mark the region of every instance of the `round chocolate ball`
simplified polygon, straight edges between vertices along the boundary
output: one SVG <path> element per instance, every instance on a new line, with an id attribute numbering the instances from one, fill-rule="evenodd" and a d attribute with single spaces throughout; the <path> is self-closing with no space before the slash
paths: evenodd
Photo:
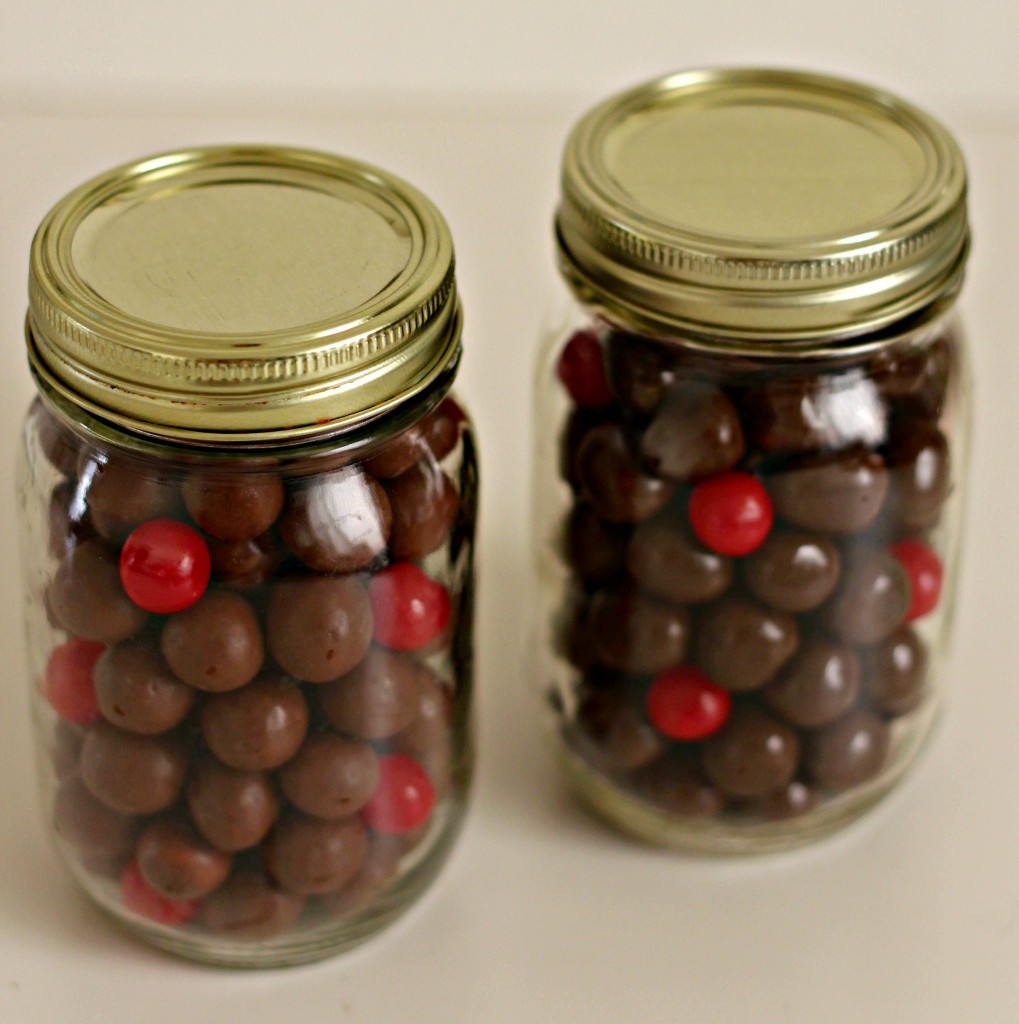
<path id="1" fill-rule="evenodd" d="M 694 644 L 695 661 L 714 683 L 732 691 L 749 691 L 762 686 L 771 679 L 796 651 L 799 644 L 799 634 L 796 620 L 789 615 L 761 607 L 741 597 L 729 596 L 707 607 L 698 620 Z"/>
<path id="2" fill-rule="evenodd" d="M 247 869 L 238 872 L 207 898 L 201 906 L 197 919 L 207 930 L 234 941 L 260 941 L 284 934 L 295 925 L 304 905 L 304 898 L 278 888 L 259 871 Z"/>
<path id="3" fill-rule="evenodd" d="M 373 646 L 356 668 L 339 679 L 324 685 L 317 692 L 320 710 L 327 721 L 337 729 L 357 738 L 376 741 L 388 738 L 408 727 L 419 714 L 419 689 L 421 672 L 416 661 L 407 655 Z"/>
<path id="4" fill-rule="evenodd" d="M 828 724 L 842 715 L 853 705 L 860 690 L 860 665 L 858 656 L 852 648 L 834 644 L 824 640 L 815 640 L 805 644 L 780 672 L 777 678 L 762 690 L 763 699 L 774 711 L 791 724 L 805 728 L 817 728 Z"/>
<path id="5" fill-rule="evenodd" d="M 254 607 L 240 595 L 227 591 L 210 591 L 190 607 L 168 617 L 161 632 L 161 649 L 167 663 L 178 678 L 200 690 L 211 692 L 223 692 L 236 689 L 248 683 L 260 671 L 264 658 L 264 647 L 260 625 Z"/>
<path id="6" fill-rule="evenodd" d="M 702 765 L 709 779 L 725 794 L 739 798 L 753 798 L 762 797 L 788 785 L 796 773 L 799 759 L 800 745 L 797 734 L 787 725 L 756 709 L 743 708 L 733 712 L 725 726 L 705 741 L 702 750 Z"/>
<path id="7" fill-rule="evenodd" d="M 744 453 L 744 439 L 739 417 L 731 401 L 719 389 L 702 384 L 688 383 L 673 388 L 659 407 L 642 438 L 641 453 L 644 464 L 656 476 L 681 482 L 691 482 L 723 472 L 734 467 Z"/>
<path id="8" fill-rule="evenodd" d="M 45 459 L 63 476 L 71 476 L 76 471 L 81 443 L 71 430 L 62 424 L 56 416 L 50 412 L 40 398 L 35 397 L 28 415 L 35 426 L 39 447 Z"/>
<path id="9" fill-rule="evenodd" d="M 57 718 L 48 745 L 48 749 L 50 764 L 57 780 L 62 781 L 78 774 L 80 755 L 84 737 L 84 731 L 81 727 L 62 718 Z"/>
<path id="10" fill-rule="evenodd" d="M 829 539 L 821 535 L 785 530 L 775 530 L 756 551 L 747 557 L 743 564 L 743 580 L 750 593 L 764 604 L 781 611 L 795 613 L 811 610 L 830 597 L 838 583 L 841 561 L 837 546 Z"/>
<path id="11" fill-rule="evenodd" d="M 321 475 L 302 485 L 290 494 L 278 525 L 280 535 L 285 545 L 303 562 L 311 568 L 324 573 L 349 573 L 367 566 L 385 551 L 393 518 L 389 499 L 381 485 L 372 477 L 355 468 L 348 467 L 338 471 Z"/>
<path id="12" fill-rule="evenodd" d="M 888 474 L 881 456 L 865 448 L 857 447 L 843 451 L 802 457 L 770 477 L 768 487 L 778 514 L 790 523 L 808 530 L 841 534 L 854 534 L 862 532 L 875 520 L 884 502 L 888 486 Z"/>
<path id="13" fill-rule="evenodd" d="M 623 428 L 617 424 L 607 423 L 594 427 L 586 432 L 577 450 L 575 467 L 580 486 L 590 503 L 601 518 L 615 523 L 636 523 L 651 517 L 668 503 L 674 491 L 674 484 L 646 474 L 639 467 Z"/>
<path id="14" fill-rule="evenodd" d="M 191 518 L 206 534 L 224 541 L 240 541 L 252 539 L 264 533 L 276 520 L 282 510 L 284 499 L 284 486 L 279 476 L 272 472 L 239 472 L 202 470 L 191 473 L 182 484 L 183 501 Z"/>
<path id="15" fill-rule="evenodd" d="M 173 517 L 178 512 L 180 498 L 177 486 L 154 466 L 146 465 L 118 456 L 109 456 L 83 451 L 79 464 L 79 485 L 84 495 L 92 527 L 107 541 L 119 544 L 139 525 L 147 520 Z"/>
<path id="16" fill-rule="evenodd" d="M 378 756 L 370 743 L 345 738 L 329 731 L 309 735 L 299 751 L 280 771 L 279 780 L 283 793 L 293 806 L 308 815 L 326 819 L 336 819 L 356 813 L 370 798 L 379 780 Z"/>
<path id="17" fill-rule="evenodd" d="M 209 845 L 187 822 L 174 818 L 167 818 L 151 823 L 139 837 L 137 849 L 137 863 L 143 878 L 157 892 L 168 899 L 187 900 L 203 898 L 220 886 L 228 876 L 232 861 L 231 856 Z"/>
<path id="18" fill-rule="evenodd" d="M 362 866 L 368 849 L 368 834 L 363 824 L 357 816 L 331 821 L 291 813 L 274 827 L 263 847 L 266 870 L 286 890 L 301 895 L 337 892 L 356 875 Z"/>
<path id="19" fill-rule="evenodd" d="M 152 814 L 166 809 L 176 802 L 183 786 L 188 760 L 188 748 L 182 739 L 174 734 L 143 736 L 122 731 L 105 722 L 98 722 L 89 727 L 83 743 L 80 766 L 82 780 L 90 792 L 106 806 L 125 814 Z"/>
<path id="20" fill-rule="evenodd" d="M 633 786 L 638 795 L 662 810 L 679 817 L 692 818 L 710 818 L 720 814 L 724 804 L 724 799 L 717 789 L 713 786 L 683 757 L 665 756 L 639 771 L 633 778 Z"/>
<path id="21" fill-rule="evenodd" d="M 728 589 L 733 577 L 732 560 L 705 548 L 684 528 L 659 517 L 639 525 L 634 531 L 626 550 L 626 564 L 631 575 L 643 586 L 653 593 L 677 604 L 697 604 L 717 599 Z"/>
<path id="22" fill-rule="evenodd" d="M 293 681 L 264 676 L 237 690 L 209 695 L 202 708 L 200 717 L 202 732 L 209 748 L 220 761 L 233 768 L 256 771 L 275 768 L 289 760 L 300 747 L 307 731 L 309 715 L 306 701 L 299 687 Z"/>
<path id="23" fill-rule="evenodd" d="M 225 541 L 209 538 L 208 545 L 213 579 L 227 585 L 241 589 L 247 589 L 267 582 L 287 556 L 271 531 L 254 538 L 238 541 Z"/>
<path id="24" fill-rule="evenodd" d="M 640 674 L 654 674 L 682 663 L 686 652 L 689 634 L 689 616 L 686 610 L 628 589 L 616 592 L 600 591 L 592 598 L 589 611 L 588 634 L 595 656 L 601 664 L 625 672 Z"/>
<path id="25" fill-rule="evenodd" d="M 460 440 L 461 434 L 467 425 L 467 416 L 463 409 L 451 395 L 447 395 L 432 413 L 425 417 L 420 424 L 422 435 L 436 462 L 441 462 L 452 452 Z"/>
<path id="26" fill-rule="evenodd" d="M 855 709 L 828 727 L 811 734 L 806 745 L 804 761 L 807 772 L 819 785 L 829 790 L 840 791 L 860 785 L 876 776 L 884 765 L 889 743 L 888 728 L 879 717 L 863 709 Z"/>
<path id="27" fill-rule="evenodd" d="M 121 585 L 117 556 L 98 540 L 86 540 L 74 547 L 59 566 L 47 590 L 47 606 L 60 625 L 70 633 L 84 639 L 107 644 L 119 643 L 138 633 L 148 619 L 148 613 L 130 600 Z"/>
<path id="28" fill-rule="evenodd" d="M 98 658 L 93 671 L 96 694 L 100 709 L 107 721 L 130 732 L 151 735 L 167 732 L 185 719 L 194 702 L 196 692 L 175 677 L 155 650 L 146 643 L 134 641 L 109 648 Z"/>
<path id="29" fill-rule="evenodd" d="M 58 788 L 54 803 L 54 823 L 57 835 L 76 849 L 85 862 L 99 864 L 125 862 L 132 856 L 139 827 L 139 819 L 135 816 L 117 812 L 96 799 L 77 776 L 65 780 Z"/>
<path id="30" fill-rule="evenodd" d="M 393 559 L 417 561 L 439 548 L 444 543 L 459 511 L 459 496 L 451 478 L 428 460 L 421 460 L 404 473 L 387 483 L 386 488 L 392 510 L 392 527 L 389 539 L 389 551 Z"/>
<path id="31" fill-rule="evenodd" d="M 62 560 L 77 543 L 93 535 L 88 521 L 86 505 L 79 499 L 76 480 L 65 479 L 57 483 L 51 493 L 48 508 L 48 550 L 53 557 Z"/>
<path id="32" fill-rule="evenodd" d="M 267 774 L 257 771 L 234 769 L 222 764 L 207 754 L 192 766 L 187 786 L 186 801 L 191 817 L 201 834 L 215 847 L 226 852 L 235 852 L 249 848 L 261 842 L 277 818 L 279 807 L 273 786 Z"/>
<path id="33" fill-rule="evenodd" d="M 936 524 L 951 489 L 951 467 L 949 446 L 945 436 L 934 423 L 915 417 L 897 419 L 894 426 L 886 457 L 890 478 L 889 504 L 899 523 L 910 529 L 926 529 Z"/>
<path id="34" fill-rule="evenodd" d="M 578 468 L 578 457 L 580 448 L 588 433 L 593 427 L 606 424 L 606 412 L 602 409 L 591 409 L 579 407 L 573 409 L 568 416 L 559 439 L 559 473 L 562 479 L 567 482 L 574 491 L 581 491 L 581 486 Z"/>
<path id="35" fill-rule="evenodd" d="M 922 702 L 927 690 L 928 651 L 925 644 L 911 627 L 904 626 L 894 632 L 886 640 L 863 652 L 865 688 L 874 706 L 883 713 L 890 715 L 903 715 L 913 710 Z"/>
<path id="36" fill-rule="evenodd" d="M 393 748 L 414 758 L 422 763 L 435 751 L 451 752 L 453 704 L 450 688 L 437 676 L 424 665 L 419 665 L 417 671 L 417 711 L 409 725 L 389 739 Z M 433 777 L 437 792 L 441 788 Z"/>
<path id="37" fill-rule="evenodd" d="M 892 400 L 896 407 L 927 417 L 935 418 L 941 414 L 945 403 L 953 360 L 953 348 L 958 342 L 947 332 L 934 341 L 924 340 L 917 344 L 900 345 L 884 349 L 872 358 L 867 373 L 876 382 L 881 392 Z"/>
<path id="38" fill-rule="evenodd" d="M 620 575 L 624 568 L 624 554 L 626 550 L 626 531 L 618 526 L 603 521 L 587 503 L 578 503 L 571 508 L 565 527 L 565 553 L 568 564 L 585 581 L 595 583 L 610 580 Z"/>
<path id="39" fill-rule="evenodd" d="M 604 347 L 607 378 L 611 390 L 617 401 L 639 415 L 646 416 L 653 413 L 676 380 L 676 355 L 664 345 L 637 335 L 613 331 L 608 334 Z"/>
<path id="40" fill-rule="evenodd" d="M 585 758 L 601 770 L 612 773 L 633 771 L 656 760 L 661 754 L 665 746 L 663 738 L 647 721 L 638 703 L 627 694 L 615 691 L 589 689 L 579 694 L 576 716 L 576 748 Z"/>
<path id="41" fill-rule="evenodd" d="M 750 812 L 770 821 L 780 821 L 800 817 L 810 812 L 817 806 L 819 798 L 816 790 L 805 782 L 795 779 L 788 785 L 757 801 L 748 808 Z"/>
<path id="42" fill-rule="evenodd" d="M 847 553 L 838 590 L 823 612 L 824 621 L 838 637 L 851 644 L 874 644 L 892 634 L 903 622 L 910 606 L 911 590 L 909 579 L 901 563 L 886 550 L 860 546 Z"/>
<path id="43" fill-rule="evenodd" d="M 332 918 L 344 918 L 351 917 L 369 908 L 389 887 L 398 876 L 402 852 L 397 844 L 386 840 L 391 837 L 373 837 L 361 868 L 355 876 L 337 892 L 321 896 L 321 907 Z"/>
<path id="44" fill-rule="evenodd" d="M 329 681 L 347 673 L 363 658 L 371 643 L 373 628 L 371 607 L 365 587 L 354 577 L 310 578 L 282 581 L 273 588 L 266 617 L 266 635 L 270 652 L 284 670 L 297 678 L 314 683 Z"/>

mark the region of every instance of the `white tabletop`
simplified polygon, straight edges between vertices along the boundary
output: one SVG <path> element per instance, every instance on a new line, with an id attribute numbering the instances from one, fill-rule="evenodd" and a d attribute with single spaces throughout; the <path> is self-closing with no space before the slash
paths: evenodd
<path id="1" fill-rule="evenodd" d="M 556 294 L 550 235 L 559 149 L 574 111 L 502 108 L 493 112 L 341 109 L 313 120 L 279 113 L 245 121 L 229 117 L 49 116 L 0 107 L 0 378 L 3 382 L 0 541 L 7 553 L 0 632 L 8 679 L 0 694 L 0 1020 L 5 1024 L 264 1024 L 281 1021 L 645 1024 L 949 1024 L 1014 1024 L 1019 1018 L 1019 684 L 1019 457 L 1019 126 L 954 120 L 970 164 L 975 245 L 964 301 L 979 385 L 967 545 L 947 714 L 934 744 L 907 784 L 846 833 L 799 853 L 744 860 L 705 861 L 644 848 L 605 829 L 577 807 L 555 771 L 524 657 L 533 595 L 528 549 L 531 368 L 539 326 Z M 28 247 L 35 225 L 52 202 L 86 177 L 126 159 L 178 146 L 219 141 L 290 142 L 343 152 L 391 168 L 424 189 L 446 213 L 453 230 L 467 315 L 467 353 L 459 389 L 474 411 L 482 442 L 483 475 L 478 646 L 479 766 L 468 824 L 453 858 L 428 896 L 398 924 L 360 949 L 321 965 L 273 972 L 231 973 L 190 966 L 145 948 L 111 925 L 76 892 L 44 837 L 31 755 L 16 556 L 12 470 L 20 417 L 32 391 L 21 346 Z"/>

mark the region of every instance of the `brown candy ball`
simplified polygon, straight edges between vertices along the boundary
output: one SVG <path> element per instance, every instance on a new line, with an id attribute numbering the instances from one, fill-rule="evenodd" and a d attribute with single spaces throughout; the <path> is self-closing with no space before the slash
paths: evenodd
<path id="1" fill-rule="evenodd" d="M 423 665 L 419 665 L 417 672 L 417 713 L 408 726 L 391 738 L 390 742 L 395 749 L 407 754 L 422 763 L 435 751 L 451 752 L 452 710 L 452 697 L 450 689 L 441 679 Z M 433 777 L 437 792 L 440 787 Z"/>
<path id="2" fill-rule="evenodd" d="M 644 463 L 655 476 L 682 482 L 694 481 L 723 472 L 735 466 L 744 453 L 744 439 L 739 417 L 731 401 L 719 389 L 699 384 L 683 384 L 669 392 L 643 435 L 641 453 Z"/>
<path id="3" fill-rule="evenodd" d="M 280 535 L 284 543 L 303 562 L 311 568 L 324 573 L 349 573 L 367 566 L 385 551 L 392 524 L 392 513 L 386 492 L 374 478 L 355 468 L 347 468 L 319 476 L 291 492 L 278 525 Z"/>
<path id="4" fill-rule="evenodd" d="M 799 634 L 796 620 L 786 614 L 763 608 L 741 597 L 730 596 L 705 608 L 697 626 L 694 648 L 695 660 L 713 682 L 732 691 L 746 691 L 756 689 L 770 680 L 795 652 L 799 644 Z"/>
<path id="5" fill-rule="evenodd" d="M 917 418 L 901 418 L 895 423 L 886 458 L 888 464 L 891 484 L 889 503 L 899 523 L 910 529 L 926 529 L 936 524 L 951 488 L 951 470 L 950 451 L 946 437 L 932 422 Z"/>
<path id="6" fill-rule="evenodd" d="M 356 813 L 370 798 L 379 781 L 378 757 L 370 743 L 345 738 L 332 733 L 325 732 L 309 735 L 296 755 L 281 769 L 279 778 L 282 791 L 293 806 L 308 815 L 326 819 L 336 819 Z"/>
<path id="7" fill-rule="evenodd" d="M 271 531 L 254 538 L 237 541 L 222 541 L 211 537 L 207 543 L 209 551 L 213 578 L 227 585 L 242 589 L 252 588 L 269 580 L 287 556 Z"/>
<path id="8" fill-rule="evenodd" d="M 349 918 L 366 909 L 388 889 L 398 875 L 402 851 L 396 843 L 384 841 L 382 837 L 374 837 L 370 843 L 363 865 L 355 876 L 336 893 L 330 893 L 321 897 L 321 907 L 331 918 Z"/>
<path id="9" fill-rule="evenodd" d="M 419 708 L 419 684 L 421 673 L 417 663 L 407 655 L 379 648 L 371 648 L 357 667 L 339 679 L 321 686 L 317 694 L 322 715 L 333 727 L 352 736 L 367 740 L 380 740 L 390 737 L 408 727 L 417 716 Z"/>
<path id="10" fill-rule="evenodd" d="M 581 491 L 581 485 L 578 466 L 578 457 L 580 448 L 590 430 L 595 427 L 606 423 L 606 412 L 601 409 L 590 409 L 578 407 L 570 411 L 559 439 L 559 473 L 562 479 L 567 482 L 574 491 Z"/>
<path id="11" fill-rule="evenodd" d="M 680 664 L 685 656 L 689 634 L 689 616 L 685 610 L 631 590 L 617 592 L 600 591 L 592 598 L 589 614 L 589 641 L 598 660 L 606 666 L 625 672 L 640 674 L 653 674 Z"/>
<path id="12" fill-rule="evenodd" d="M 208 591 L 195 605 L 168 617 L 161 632 L 161 649 L 167 663 L 178 678 L 198 689 L 210 692 L 223 692 L 236 689 L 248 683 L 260 671 L 264 658 L 264 648 L 261 629 L 255 610 L 243 597 L 228 591 Z"/>
<path id="13" fill-rule="evenodd" d="M 304 905 L 304 898 L 278 888 L 259 872 L 250 869 L 238 872 L 203 902 L 197 920 L 210 931 L 234 941 L 256 941 L 268 939 L 283 934 L 295 925 Z"/>
<path id="14" fill-rule="evenodd" d="M 788 522 L 806 529 L 839 534 L 854 534 L 862 532 L 874 521 L 882 507 L 888 487 L 888 474 L 881 456 L 865 448 L 853 448 L 845 451 L 801 458 L 783 470 L 772 475 L 768 485 L 776 510 Z"/>
<path id="15" fill-rule="evenodd" d="M 280 582 L 272 590 L 266 620 L 266 635 L 271 654 L 284 670 L 297 678 L 314 683 L 335 679 L 350 671 L 364 656 L 372 640 L 373 622 L 371 608 L 365 588 L 355 577 L 297 579 Z"/>
<path id="16" fill-rule="evenodd" d="M 752 804 L 748 809 L 752 813 L 771 821 L 787 820 L 805 815 L 817 806 L 819 797 L 816 790 L 803 781 L 795 779 L 786 786 Z"/>
<path id="17" fill-rule="evenodd" d="M 439 548 L 444 543 L 459 511 L 459 496 L 452 480 L 447 474 L 427 460 L 422 460 L 405 472 L 387 483 L 386 488 L 392 510 L 392 529 L 388 540 L 391 558 L 409 561 L 417 561 Z"/>
<path id="18" fill-rule="evenodd" d="M 825 536 L 794 531 L 776 530 L 765 540 L 764 544 L 746 558 L 743 564 L 743 580 L 750 593 L 764 604 L 781 611 L 796 613 L 810 610 L 822 604 L 833 592 L 838 582 L 841 560 L 837 546 Z"/>
<path id="19" fill-rule="evenodd" d="M 48 509 L 48 549 L 53 557 L 63 559 L 77 543 L 93 535 L 87 516 L 87 511 L 83 501 L 79 500 L 76 481 L 64 479 L 57 484 L 51 493 Z"/>
<path id="20" fill-rule="evenodd" d="M 800 746 L 797 734 L 788 726 L 757 710 L 745 708 L 733 712 L 725 726 L 705 741 L 702 750 L 702 763 L 708 778 L 723 792 L 736 798 L 754 798 L 764 796 L 786 786 L 795 775 L 799 759 Z"/>
<path id="21" fill-rule="evenodd" d="M 676 354 L 670 352 L 666 346 L 636 335 L 614 331 L 609 333 L 604 347 L 607 377 L 610 388 L 617 401 L 637 413 L 645 416 L 653 413 L 675 381 Z"/>
<path id="22" fill-rule="evenodd" d="M 873 644 L 891 635 L 903 622 L 910 605 L 911 591 L 909 580 L 901 563 L 888 552 L 882 549 L 859 547 L 848 552 L 838 590 L 823 612 L 824 621 L 838 637 L 851 644 Z"/>
<path id="23" fill-rule="evenodd" d="M 148 618 L 148 613 L 130 601 L 121 584 L 117 556 L 100 542 L 87 540 L 75 546 L 59 567 L 47 591 L 48 608 L 60 625 L 70 633 L 84 639 L 107 644 L 119 643 L 139 632 Z"/>
<path id="24" fill-rule="evenodd" d="M 926 693 L 928 652 L 925 644 L 911 627 L 905 626 L 892 633 L 886 640 L 864 652 L 863 660 L 866 689 L 874 706 L 883 713 L 890 715 L 902 715 L 914 710 L 922 701 Z"/>
<path id="25" fill-rule="evenodd" d="M 776 679 L 763 689 L 764 701 L 784 719 L 794 725 L 806 728 L 817 728 L 828 724 L 838 718 L 852 706 L 859 692 L 861 676 L 859 658 L 852 648 L 836 645 L 823 640 L 816 640 L 804 645 L 781 671 Z"/>
<path id="26" fill-rule="evenodd" d="M 275 522 L 283 507 L 284 489 L 280 477 L 273 472 L 233 472 L 225 471 L 201 471 L 190 474 L 181 486 L 184 502 L 191 519 L 207 534 L 224 541 L 240 541 L 252 539 L 264 533 Z"/>
<path id="27" fill-rule="evenodd" d="M 733 578 L 732 560 L 703 547 L 683 528 L 659 517 L 639 525 L 634 531 L 626 551 L 626 564 L 632 576 L 651 592 L 677 604 L 695 604 L 714 600 L 727 590 Z"/>
<path id="28" fill-rule="evenodd" d="M 77 774 L 84 734 L 84 730 L 79 726 L 61 718 L 56 721 L 48 745 L 49 758 L 55 777 L 62 781 Z"/>
<path id="29" fill-rule="evenodd" d="M 268 776 L 261 772 L 234 769 L 222 764 L 209 755 L 192 765 L 185 798 L 193 821 L 203 836 L 216 848 L 228 852 L 244 850 L 260 843 L 276 820 L 279 808 L 274 789 Z"/>
<path id="30" fill-rule="evenodd" d="M 712 818 L 721 812 L 725 801 L 717 789 L 705 780 L 688 761 L 682 758 L 666 756 L 638 772 L 633 779 L 633 786 L 641 797 L 662 810 L 680 817 L 697 818 Z"/>
<path id="31" fill-rule="evenodd" d="M 876 776 L 884 764 L 889 744 L 888 729 L 882 720 L 870 712 L 856 708 L 830 726 L 811 735 L 807 743 L 804 760 L 808 774 L 821 786 L 831 790 L 840 791 L 860 785 Z"/>
<path id="32" fill-rule="evenodd" d="M 661 736 L 647 721 L 641 709 L 627 694 L 608 690 L 587 690 L 579 695 L 576 717 L 577 738 L 576 745 L 583 756 L 601 769 L 610 773 L 634 771 L 656 760 L 664 750 L 664 742 Z"/>
<path id="33" fill-rule="evenodd" d="M 329 822 L 292 813 L 276 825 L 263 847 L 266 870 L 285 890 L 301 895 L 336 892 L 353 879 L 363 865 L 368 848 L 367 830 L 357 816 Z"/>
<path id="34" fill-rule="evenodd" d="M 202 708 L 200 717 L 202 732 L 209 748 L 220 761 L 231 767 L 243 770 L 264 770 L 274 768 L 286 762 L 299 749 L 307 731 L 309 715 L 306 701 L 299 687 L 291 681 L 264 676 L 239 689 L 208 696 Z"/>
<path id="35" fill-rule="evenodd" d="M 186 900 L 203 898 L 221 885 L 228 876 L 232 861 L 231 857 L 209 845 L 190 824 L 175 818 L 168 818 L 152 823 L 140 836 L 137 848 L 137 863 L 143 878 L 156 892 L 169 899 Z"/>
<path id="36" fill-rule="evenodd" d="M 131 857 L 139 827 L 138 817 L 116 811 L 97 800 L 76 776 L 64 781 L 57 791 L 54 804 L 54 824 L 58 835 L 77 850 L 86 864 L 102 865 L 124 863 Z"/>
<path id="37" fill-rule="evenodd" d="M 99 706 L 107 721 L 130 732 L 151 735 L 167 732 L 184 720 L 194 703 L 195 692 L 175 677 L 154 649 L 144 642 L 130 642 L 106 649 L 96 662 L 93 673 Z"/>
<path id="38" fill-rule="evenodd" d="M 70 476 L 75 473 L 79 456 L 80 440 L 50 412 L 40 398 L 37 397 L 33 400 L 29 415 L 36 428 L 39 447 L 46 460 L 63 476 Z"/>
<path id="39" fill-rule="evenodd" d="M 178 487 L 154 467 L 116 456 L 106 457 L 83 451 L 79 466 L 79 484 L 84 494 L 92 526 L 106 540 L 119 545 L 135 527 L 148 520 L 173 516 L 179 511 L 180 497 Z"/>
<path id="40" fill-rule="evenodd" d="M 188 748 L 178 735 L 142 736 L 122 731 L 104 722 L 90 726 L 84 740 L 81 757 L 81 777 L 86 787 L 96 798 L 109 807 L 125 814 L 152 814 L 166 809 L 175 803 L 182 789 L 188 761 Z"/>
<path id="41" fill-rule="evenodd" d="M 623 572 L 626 547 L 626 530 L 601 520 L 591 507 L 585 503 L 577 503 L 571 510 L 565 527 L 565 552 L 568 563 L 580 577 L 589 582 L 601 582 L 613 579 Z"/>

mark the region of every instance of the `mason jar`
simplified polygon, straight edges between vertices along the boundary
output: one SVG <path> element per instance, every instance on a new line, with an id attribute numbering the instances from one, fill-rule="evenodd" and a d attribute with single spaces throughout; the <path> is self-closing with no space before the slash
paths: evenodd
<path id="1" fill-rule="evenodd" d="M 80 886 L 110 915 L 153 944 L 194 960 L 238 966 L 288 965 L 331 955 L 381 929 L 424 891 L 444 861 L 460 826 L 471 769 L 472 560 L 478 470 L 469 420 L 450 390 L 461 355 L 461 317 L 448 227 L 429 200 L 399 178 L 355 161 L 309 151 L 256 147 L 202 149 L 159 156 L 101 174 L 60 201 L 43 220 L 32 246 L 26 348 L 38 392 L 25 422 L 18 483 L 30 685 L 45 813 L 60 853 Z"/>
<path id="2" fill-rule="evenodd" d="M 566 773 L 582 798 L 611 823 L 646 840 L 692 851 L 740 853 L 795 846 L 844 826 L 892 789 L 916 761 L 938 715 L 958 549 L 968 427 L 967 369 L 962 332 L 954 309 L 968 251 L 965 168 L 959 149 L 943 127 L 907 102 L 865 86 L 813 74 L 749 69 L 678 73 L 613 97 L 580 120 L 566 142 L 556 232 L 559 262 L 570 296 L 543 352 L 538 385 L 536 516 L 538 571 L 543 592 L 541 676 Z"/>

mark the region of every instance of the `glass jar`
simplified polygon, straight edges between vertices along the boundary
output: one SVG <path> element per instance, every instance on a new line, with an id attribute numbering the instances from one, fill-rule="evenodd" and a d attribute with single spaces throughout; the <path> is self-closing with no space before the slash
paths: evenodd
<path id="1" fill-rule="evenodd" d="M 111 171 L 68 195 L 43 220 L 32 249 L 27 345 L 39 393 L 27 417 L 19 473 L 22 551 L 30 674 L 45 810 L 60 852 L 80 885 L 105 910 L 147 941 L 190 959 L 235 966 L 286 965 L 325 957 L 367 937 L 396 917 L 426 888 L 444 861 L 460 826 L 471 771 L 472 559 L 478 471 L 469 421 L 449 391 L 461 353 L 461 317 L 448 227 L 430 201 L 398 178 L 353 161 L 312 152 L 255 147 L 206 149 L 165 155 Z"/>
<path id="2" fill-rule="evenodd" d="M 968 399 L 962 335 L 953 311 L 969 245 L 963 158 L 945 129 L 915 108 L 876 90 L 826 77 L 781 71 L 718 70 L 680 73 L 612 98 L 581 119 L 566 144 L 557 225 L 559 264 L 573 295 L 549 340 L 539 371 L 536 531 L 543 604 L 541 673 L 567 774 L 582 798 L 613 824 L 646 840 L 692 851 L 744 853 L 798 845 L 843 826 L 888 792 L 915 762 L 937 716 L 955 573 L 968 428 Z"/>

